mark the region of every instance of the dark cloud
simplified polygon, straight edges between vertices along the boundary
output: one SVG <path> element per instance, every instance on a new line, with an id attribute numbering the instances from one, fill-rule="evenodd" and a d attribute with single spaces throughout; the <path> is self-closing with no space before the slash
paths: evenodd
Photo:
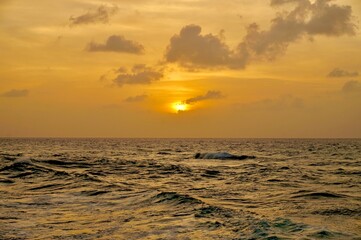
<path id="1" fill-rule="evenodd" d="M 195 96 L 197 97 L 190 98 L 184 101 L 184 103 L 189 104 L 193 104 L 197 102 L 207 100 L 214 99 L 218 99 L 223 97 L 220 91 L 208 91 L 205 95 Z"/>
<path id="2" fill-rule="evenodd" d="M 313 2 L 309 0 L 272 0 L 270 5 L 280 7 L 289 2 L 293 7 L 292 11 L 278 13 L 276 18 L 272 20 L 269 30 L 262 30 L 257 23 L 253 23 L 246 27 L 247 32 L 243 39 L 235 49 L 230 49 L 222 40 L 222 38 L 211 34 L 201 35 L 201 27 L 194 25 L 185 26 L 180 32 L 172 37 L 165 53 L 165 58 L 167 62 L 175 62 L 183 66 L 205 68 L 215 67 L 242 68 L 252 60 L 272 60 L 285 53 L 290 44 L 305 37 L 312 38 L 319 35 L 338 37 L 344 35 L 355 35 L 356 27 L 352 20 L 352 8 L 348 6 L 333 4 L 331 0 L 317 0 Z"/>
<path id="3" fill-rule="evenodd" d="M 360 74 L 357 72 L 351 72 L 337 68 L 334 69 L 326 76 L 334 78 L 351 77 L 356 77 Z"/>
<path id="4" fill-rule="evenodd" d="M 3 97 L 24 97 L 28 96 L 29 92 L 27 89 L 12 89 L 12 90 L 5 92 L 2 94 L 0 95 Z"/>
<path id="5" fill-rule="evenodd" d="M 148 97 L 148 95 L 144 94 L 142 95 L 132 96 L 125 99 L 124 98 L 124 102 L 131 103 L 141 102 L 145 101 Z"/>
<path id="6" fill-rule="evenodd" d="M 97 23 L 105 23 L 109 22 L 109 18 L 113 15 L 119 10 L 116 6 L 110 7 L 106 7 L 108 6 L 101 5 L 96 9 L 88 12 L 82 15 L 75 17 L 70 17 L 70 26 L 74 26 L 79 25 Z"/>
<path id="7" fill-rule="evenodd" d="M 201 34 L 201 27 L 196 25 L 187 25 L 181 29 L 180 33 L 173 36 L 170 40 L 170 45 L 167 47 L 165 55 L 166 61 L 179 63 L 184 66 L 189 67 L 206 67 L 229 66 L 234 62 L 234 53 L 229 48 L 221 39 L 220 37 L 210 34 L 204 35 Z"/>
<path id="8" fill-rule="evenodd" d="M 352 21 L 352 10 L 351 6 L 347 6 L 334 4 L 330 4 L 331 0 L 319 0 L 312 4 L 310 6 L 307 12 L 305 9 L 305 14 L 311 14 L 311 18 L 307 21 L 307 16 L 304 17 L 305 30 L 308 34 L 313 35 L 340 36 L 345 35 L 355 35 L 356 31 L 356 25 Z"/>
<path id="9" fill-rule="evenodd" d="M 331 36 L 354 35 L 356 30 L 356 26 L 352 21 L 352 10 L 350 6 L 343 6 L 332 4 L 332 0 L 317 0 L 313 3 L 309 0 L 272 0 L 270 5 L 279 6 L 288 3 L 295 3 L 295 8 L 291 11 L 286 13 L 280 14 L 272 21 L 270 29 L 266 31 L 261 31 L 258 25 L 254 23 L 248 26 L 246 35 L 243 42 L 239 46 L 240 49 L 244 49 L 257 58 L 265 58 L 269 60 L 275 59 L 279 55 L 284 54 L 289 45 L 305 36 L 312 37 L 319 35 Z"/>
<path id="10" fill-rule="evenodd" d="M 160 80 L 163 76 L 163 75 L 162 71 L 160 71 L 142 64 L 138 64 L 140 65 L 134 65 L 130 72 L 124 72 L 124 68 L 120 68 L 121 71 L 116 73 L 118 74 L 113 80 L 114 83 L 118 86 L 122 86 L 126 84 L 149 84 L 155 81 L 156 81 Z"/>
<path id="11" fill-rule="evenodd" d="M 361 93 L 361 83 L 357 81 L 353 80 L 346 82 L 343 87 L 342 90 L 342 92 L 347 94 L 352 93 Z"/>
<path id="12" fill-rule="evenodd" d="M 141 44 L 134 41 L 128 40 L 123 37 L 123 36 L 111 35 L 104 44 L 95 43 L 93 42 L 89 43 L 86 49 L 91 52 L 104 51 L 116 52 L 120 52 L 136 54 L 141 54 L 144 52 L 144 48 Z"/>

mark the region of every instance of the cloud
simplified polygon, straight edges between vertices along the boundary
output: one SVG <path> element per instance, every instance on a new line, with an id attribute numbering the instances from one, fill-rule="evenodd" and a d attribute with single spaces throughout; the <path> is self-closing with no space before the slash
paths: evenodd
<path id="1" fill-rule="evenodd" d="M 276 18 L 272 19 L 269 30 L 261 30 L 260 26 L 256 23 L 252 23 L 246 27 L 247 32 L 242 41 L 240 41 L 235 49 L 231 49 L 227 44 L 222 41 L 222 38 L 211 34 L 201 35 L 201 27 L 196 25 L 189 25 L 182 28 L 179 34 L 174 35 L 171 39 L 165 53 L 165 61 L 172 63 L 177 63 L 182 66 L 204 68 L 224 67 L 229 68 L 243 68 L 253 60 L 273 60 L 277 57 L 285 53 L 289 45 L 305 37 L 312 38 L 320 35 L 337 37 L 345 35 L 355 35 L 356 30 L 356 26 L 352 21 L 352 8 L 348 6 L 333 4 L 331 0 L 316 0 L 312 2 L 311 0 L 272 0 L 270 6 L 279 7 L 289 3 L 294 7 L 291 11 L 278 13 Z"/>
<path id="2" fill-rule="evenodd" d="M 29 92 L 27 89 L 12 89 L 12 90 L 5 92 L 2 94 L 0 95 L 3 97 L 24 97 L 28 96 Z"/>
<path id="3" fill-rule="evenodd" d="M 220 91 L 208 91 L 205 95 L 195 96 L 197 97 L 190 98 L 184 101 L 184 103 L 189 104 L 193 104 L 197 102 L 208 100 L 214 99 L 218 99 L 223 97 Z"/>
<path id="4" fill-rule="evenodd" d="M 166 61 L 172 63 L 176 62 L 186 67 L 209 67 L 230 66 L 234 61 L 234 53 L 229 48 L 221 39 L 220 37 L 210 34 L 204 35 L 201 34 L 201 27 L 197 25 L 187 25 L 181 29 L 180 33 L 175 35 L 170 39 L 170 43 L 166 50 L 165 57 Z"/>
<path id="5" fill-rule="evenodd" d="M 70 26 L 74 26 L 79 25 L 97 23 L 105 23 L 109 22 L 109 18 L 113 15 L 119 10 L 116 6 L 110 7 L 106 7 L 108 6 L 101 5 L 96 9 L 88 12 L 82 15 L 75 17 L 70 17 Z"/>
<path id="6" fill-rule="evenodd" d="M 142 54 L 144 51 L 144 47 L 140 43 L 133 41 L 125 39 L 123 36 L 113 35 L 108 38 L 104 44 L 102 44 L 91 42 L 88 45 L 86 49 L 90 52 L 96 52 L 100 51 L 109 52 L 121 52 L 135 54 Z"/>
<path id="7" fill-rule="evenodd" d="M 278 56 L 284 54 L 290 44 L 306 36 L 313 37 L 318 35 L 333 36 L 337 37 L 344 35 L 355 35 L 356 27 L 352 20 L 352 10 L 350 6 L 340 6 L 335 4 L 331 4 L 332 0 L 317 0 L 313 3 L 309 0 L 271 0 L 271 6 L 280 6 L 286 3 L 295 3 L 295 8 L 291 11 L 286 13 L 280 14 L 272 20 L 270 29 L 266 31 L 261 31 L 258 25 L 255 22 L 247 27 L 247 33 L 243 41 L 238 47 L 245 50 L 256 57 L 272 60 Z"/>
<path id="8" fill-rule="evenodd" d="M 130 72 L 124 72 L 124 68 L 120 68 L 120 71 L 117 71 L 118 75 L 113 79 L 113 81 L 116 85 L 121 87 L 122 86 L 126 84 L 132 85 L 133 84 L 149 84 L 155 81 L 156 81 L 160 80 L 163 76 L 163 75 L 162 71 L 160 71 L 142 64 L 137 64 L 139 65 L 134 65 Z"/>
<path id="9" fill-rule="evenodd" d="M 357 93 L 361 93 L 361 83 L 357 81 L 353 80 L 346 82 L 343 87 L 342 90 L 342 92 L 348 94 Z"/>
<path id="10" fill-rule="evenodd" d="M 337 68 L 333 69 L 327 76 L 333 78 L 351 77 L 355 77 L 359 76 L 359 73 L 357 72 L 351 72 Z"/>
<path id="11" fill-rule="evenodd" d="M 143 102 L 144 101 L 148 98 L 148 95 L 144 94 L 142 95 L 132 96 L 125 99 L 124 98 L 124 102 L 131 103 Z"/>

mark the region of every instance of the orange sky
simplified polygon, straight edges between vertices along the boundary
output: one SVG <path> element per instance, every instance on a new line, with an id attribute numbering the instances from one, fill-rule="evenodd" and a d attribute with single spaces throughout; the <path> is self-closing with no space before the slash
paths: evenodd
<path id="1" fill-rule="evenodd" d="M 67 0 L 59 1 L 37 0 L 2 0 L 0 6 L 0 136 L 5 137 L 361 137 L 361 39 L 359 27 L 361 12 L 361 1 L 355 0 L 176 0 L 169 1 L 159 0 Z"/>

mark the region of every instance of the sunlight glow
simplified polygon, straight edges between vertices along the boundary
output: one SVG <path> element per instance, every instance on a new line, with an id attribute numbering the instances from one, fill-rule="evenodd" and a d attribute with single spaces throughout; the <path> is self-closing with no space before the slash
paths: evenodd
<path id="1" fill-rule="evenodd" d="M 188 104 L 187 104 L 183 102 L 176 102 L 172 104 L 172 108 L 177 112 L 187 111 L 189 109 Z"/>

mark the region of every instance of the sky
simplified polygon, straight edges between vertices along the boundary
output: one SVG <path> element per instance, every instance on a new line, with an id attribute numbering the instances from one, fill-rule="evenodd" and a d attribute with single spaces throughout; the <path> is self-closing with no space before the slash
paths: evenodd
<path id="1" fill-rule="evenodd" d="M 141 137 L 197 138 L 361 138 L 361 37 L 360 32 L 361 0 L 113 0 L 64 0 L 60 1 L 38 0 L 0 0 L 0 137 Z"/>

